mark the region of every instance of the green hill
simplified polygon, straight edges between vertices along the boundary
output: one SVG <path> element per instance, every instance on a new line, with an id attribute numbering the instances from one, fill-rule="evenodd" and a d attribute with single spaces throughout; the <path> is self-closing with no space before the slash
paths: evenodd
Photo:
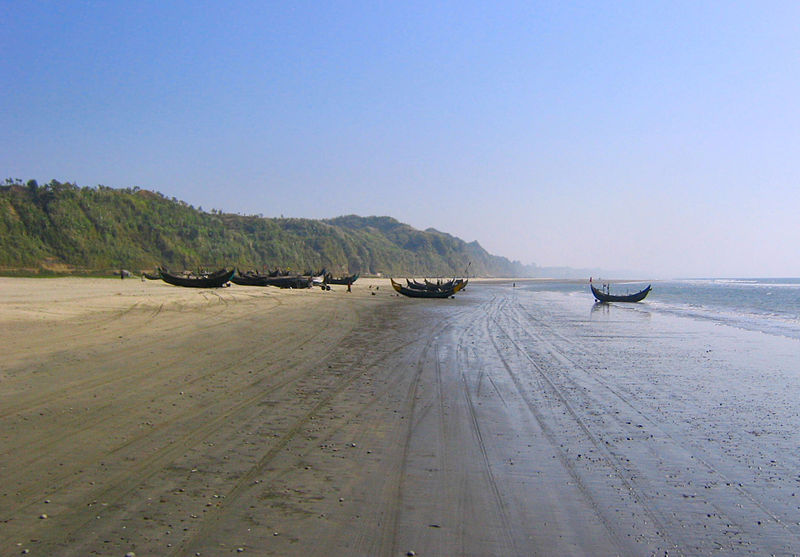
<path id="1" fill-rule="evenodd" d="M 55 181 L 39 186 L 36 181 L 7 180 L 0 188 L 0 270 L 4 273 L 105 273 L 121 268 L 137 271 L 162 265 L 175 269 L 215 268 L 235 265 L 241 269 L 284 268 L 299 270 L 326 268 L 334 273 L 433 276 L 463 275 L 468 263 L 470 276 L 532 276 L 535 268 L 489 254 L 476 242 L 469 243 L 434 229 L 420 231 L 389 217 L 361 217 L 353 215 L 324 220 L 271 218 L 203 211 L 177 199 L 139 188 L 115 189 L 103 186 L 85 187 Z"/>

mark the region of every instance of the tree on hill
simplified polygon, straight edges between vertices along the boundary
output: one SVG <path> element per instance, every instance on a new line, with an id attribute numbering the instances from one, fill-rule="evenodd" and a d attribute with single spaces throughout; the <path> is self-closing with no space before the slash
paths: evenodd
<path id="1" fill-rule="evenodd" d="M 7 179 L 0 189 L 0 270 L 45 269 L 54 265 L 71 268 L 75 272 L 103 272 L 121 268 L 152 269 L 160 265 L 175 269 L 213 268 L 234 265 L 242 269 L 287 268 L 300 270 L 325 268 L 335 273 L 350 273 L 420 276 L 453 276 L 461 274 L 469 263 L 472 274 L 487 276 L 519 276 L 531 273 L 533 269 L 488 253 L 476 242 L 469 243 L 433 229 L 421 231 L 387 216 L 364 217 L 349 215 L 326 220 L 271 218 L 230 214 L 215 210 L 205 212 L 186 203 L 159 193 L 138 188 L 80 187 L 73 183 L 53 181 L 41 186 L 34 180 Z"/>

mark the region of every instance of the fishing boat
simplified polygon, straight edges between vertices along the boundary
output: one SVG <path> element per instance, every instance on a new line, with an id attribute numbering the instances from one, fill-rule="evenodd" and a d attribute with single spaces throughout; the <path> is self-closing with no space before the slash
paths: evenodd
<path id="1" fill-rule="evenodd" d="M 360 275 L 358 272 L 350 276 L 342 277 L 334 277 L 329 273 L 325 274 L 324 282 L 325 284 L 336 285 L 343 285 L 352 284 L 356 282 Z"/>
<path id="2" fill-rule="evenodd" d="M 603 303 L 612 302 L 638 302 L 644 299 L 649 293 L 652 290 L 651 285 L 636 293 L 627 295 L 615 295 L 599 290 L 592 284 L 590 284 L 591 290 L 596 300 Z"/>
<path id="3" fill-rule="evenodd" d="M 245 286 L 267 286 L 270 279 L 270 277 L 253 273 L 241 273 L 237 268 L 237 271 L 230 281 L 235 284 Z"/>
<path id="4" fill-rule="evenodd" d="M 212 288 L 225 286 L 231 280 L 235 273 L 235 269 L 222 269 L 214 273 L 194 275 L 180 275 L 171 273 L 162 267 L 160 270 L 160 276 L 163 281 L 173 285 L 186 287 L 205 288 Z"/>
<path id="5" fill-rule="evenodd" d="M 411 289 L 420 290 L 436 291 L 437 290 L 446 290 L 451 289 L 464 282 L 464 279 L 455 279 L 455 278 L 446 282 L 439 280 L 437 282 L 433 282 L 426 279 L 421 283 L 412 279 L 406 279 L 407 287 Z M 462 286 L 459 290 L 463 288 Z"/>
<path id="6" fill-rule="evenodd" d="M 142 275 L 145 279 L 150 280 L 161 280 L 161 275 L 159 270 L 155 270 L 157 271 L 155 273 L 151 273 L 143 272 Z"/>
<path id="7" fill-rule="evenodd" d="M 311 287 L 313 282 L 313 278 L 306 275 L 289 275 L 291 276 L 272 277 L 267 280 L 267 285 L 282 288 L 302 289 Z"/>
<path id="8" fill-rule="evenodd" d="M 467 281 L 458 282 L 452 287 L 444 289 L 422 289 L 405 287 L 391 279 L 390 279 L 393 287 L 397 292 L 408 297 L 421 298 L 447 298 L 453 295 L 466 286 Z"/>
<path id="9" fill-rule="evenodd" d="M 297 289 L 310 288 L 315 278 L 307 275 L 266 275 L 250 272 L 245 273 L 236 273 L 231 280 L 234 284 L 248 286 L 274 286 L 280 288 L 288 288 Z"/>

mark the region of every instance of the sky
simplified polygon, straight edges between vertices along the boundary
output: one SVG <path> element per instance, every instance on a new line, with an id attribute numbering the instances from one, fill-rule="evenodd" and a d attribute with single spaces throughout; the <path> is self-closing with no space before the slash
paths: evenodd
<path id="1" fill-rule="evenodd" d="M 0 178 L 70 181 L 80 186 L 141 187 L 210 210 L 278 217 L 329 218 L 347 214 L 391 216 L 418 229 L 433 228 L 482 245 L 488 252 L 527 264 L 630 271 L 647 278 L 800 276 L 800 2 L 792 1 L 505 1 L 162 2 L 0 0 Z"/>

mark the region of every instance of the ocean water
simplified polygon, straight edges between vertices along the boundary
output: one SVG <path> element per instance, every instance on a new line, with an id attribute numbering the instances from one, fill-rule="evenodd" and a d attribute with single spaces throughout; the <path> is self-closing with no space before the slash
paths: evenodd
<path id="1" fill-rule="evenodd" d="M 653 289 L 645 300 L 637 304 L 620 304 L 641 310 L 671 314 L 699 320 L 705 320 L 749 330 L 760 331 L 768 334 L 800 339 L 800 278 L 744 278 L 740 279 L 692 279 L 652 282 Z M 560 293 L 567 296 L 585 297 L 587 305 L 595 304 L 588 283 L 580 284 L 563 282 L 544 282 L 540 283 L 527 283 L 521 287 L 527 290 Z M 612 285 L 611 293 L 624 294 L 635 292 L 645 287 L 648 283 L 621 283 Z"/>

